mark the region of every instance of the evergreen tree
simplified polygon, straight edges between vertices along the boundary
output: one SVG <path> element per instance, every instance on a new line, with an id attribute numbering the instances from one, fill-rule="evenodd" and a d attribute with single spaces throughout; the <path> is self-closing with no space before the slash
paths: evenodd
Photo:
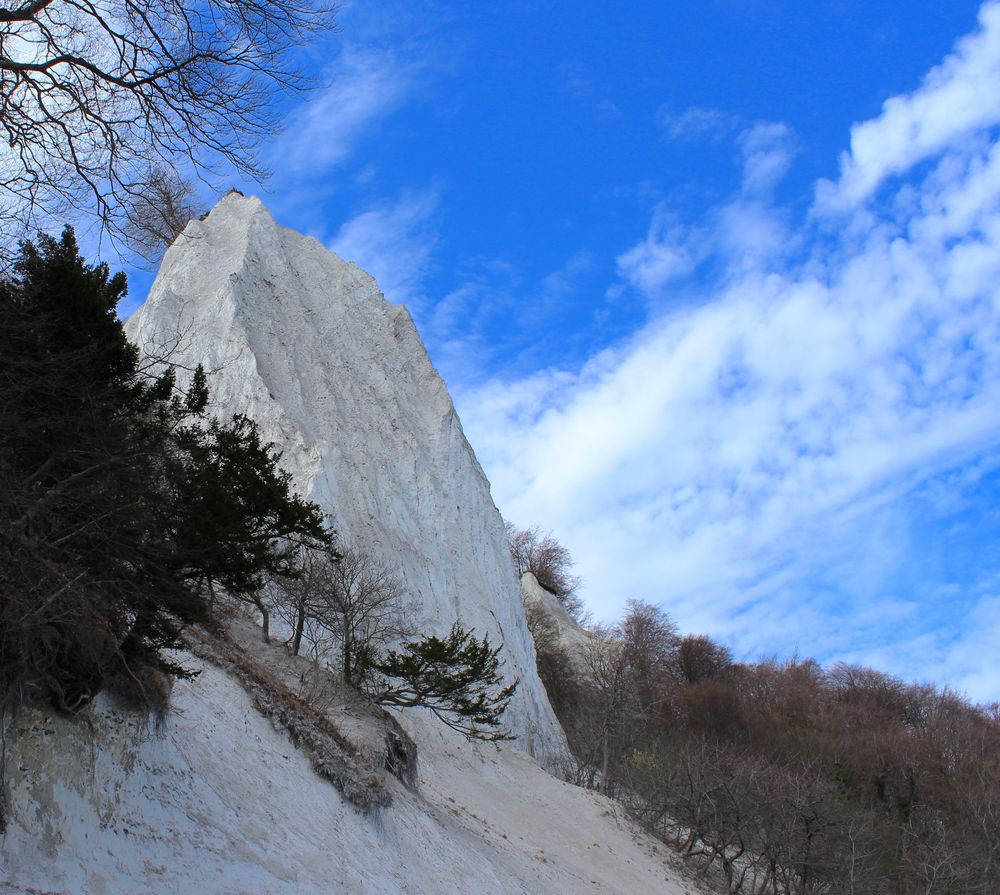
<path id="1" fill-rule="evenodd" d="M 371 660 L 372 669 L 394 683 L 375 692 L 375 702 L 399 706 L 425 706 L 447 725 L 471 738 L 493 741 L 511 738 L 509 733 L 500 726 L 502 717 L 518 685 L 518 680 L 504 687 L 501 672 L 503 662 L 499 657 L 500 647 L 491 648 L 488 635 L 480 641 L 456 623 L 445 639 L 430 636 L 404 644 L 402 651 L 391 650 L 384 658 Z"/>
<path id="2" fill-rule="evenodd" d="M 278 454 L 261 442 L 255 426 L 244 418 L 206 425 L 199 419 L 209 399 L 204 371 L 197 370 L 188 389 L 178 390 L 172 369 L 155 375 L 141 368 L 137 350 L 128 343 L 114 309 L 127 291 L 124 275 L 110 276 L 106 265 L 87 265 L 81 257 L 71 228 L 58 239 L 42 236 L 37 244 L 23 243 L 14 277 L 0 284 L 0 594 L 0 712 L 26 698 L 49 697 L 60 710 L 77 711 L 111 680 L 138 681 L 144 668 L 182 671 L 162 658 L 161 649 L 177 646 L 180 627 L 206 617 L 205 582 L 214 580 L 238 594 L 259 586 L 262 574 L 286 572 L 287 543 L 325 541 L 320 509 L 291 494 L 289 478 L 277 469 Z"/>
<path id="3" fill-rule="evenodd" d="M 174 458 L 174 495 L 178 546 L 189 563 L 188 573 L 193 579 L 217 582 L 229 593 L 240 597 L 261 589 L 267 577 L 296 575 L 293 557 L 296 547 L 326 544 L 328 537 L 319 507 L 293 493 L 290 475 L 279 468 L 280 454 L 262 440 L 255 422 L 242 414 L 225 423 L 212 419 L 207 427 L 197 425 L 181 428 L 176 437 L 178 449 Z"/>

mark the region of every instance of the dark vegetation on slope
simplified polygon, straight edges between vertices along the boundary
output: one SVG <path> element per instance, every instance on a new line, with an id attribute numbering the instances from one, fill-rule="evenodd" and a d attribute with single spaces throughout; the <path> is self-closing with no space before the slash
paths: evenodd
<path id="1" fill-rule="evenodd" d="M 182 627 L 208 618 L 209 595 L 216 585 L 233 594 L 250 593 L 271 576 L 289 574 L 289 544 L 319 547 L 330 541 L 320 510 L 291 492 L 289 477 L 278 469 L 278 453 L 261 441 L 254 422 L 239 416 L 227 422 L 203 419 L 209 393 L 202 368 L 192 371 L 188 388 L 178 389 L 172 366 L 143 367 L 136 349 L 128 343 L 114 309 L 127 290 L 124 275 L 110 276 L 106 265 L 88 266 L 80 256 L 71 228 L 58 240 L 42 235 L 37 245 L 23 242 L 13 276 L 0 282 L 0 584 L 0 731 L 22 701 L 49 700 L 59 712 L 78 713 L 106 687 L 145 709 L 162 704 L 169 691 L 169 677 L 186 673 L 162 652 L 179 645 Z"/>
<path id="2" fill-rule="evenodd" d="M 180 626 L 206 618 L 209 591 L 216 586 L 236 595 L 252 592 L 271 576 L 289 574 L 289 543 L 319 547 L 330 540 L 320 510 L 292 493 L 288 476 L 277 469 L 278 453 L 261 441 L 254 423 L 243 416 L 224 423 L 203 418 L 208 395 L 204 371 L 197 369 L 185 391 L 177 388 L 172 367 L 144 368 L 114 312 L 127 287 L 124 275 L 110 276 L 106 265 L 88 266 L 79 255 L 71 229 L 58 240 L 43 236 L 37 245 L 23 244 L 15 278 L 0 282 L 0 394 L 0 705 L 10 708 L 25 698 L 49 698 L 60 711 L 77 711 L 108 684 L 146 700 L 147 669 L 180 673 L 161 653 L 177 644 Z"/>
<path id="3" fill-rule="evenodd" d="M 583 655 L 566 651 L 550 619 L 528 606 L 541 675 L 577 759 L 577 783 L 600 789 L 626 804 L 642 823 L 707 871 L 720 874 L 726 892 L 746 895 L 994 895 L 1000 873 L 1000 705 L 976 706 L 951 691 L 902 681 L 869 668 L 839 665 L 824 669 L 811 660 L 735 662 L 724 647 L 705 636 L 681 636 L 665 611 L 647 603 L 631 601 L 623 618 L 615 626 L 592 629 L 591 643 Z"/>

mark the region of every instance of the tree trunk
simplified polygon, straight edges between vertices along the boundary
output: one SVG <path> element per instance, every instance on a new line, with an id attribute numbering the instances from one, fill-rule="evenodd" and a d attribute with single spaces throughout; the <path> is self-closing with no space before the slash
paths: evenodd
<path id="1" fill-rule="evenodd" d="M 352 646 L 351 640 L 349 636 L 345 634 L 342 645 L 342 671 L 344 683 L 351 684 L 353 674 L 351 650 Z"/>
<path id="2" fill-rule="evenodd" d="M 609 739 L 607 728 L 605 728 L 602 743 L 602 768 L 600 786 L 600 791 L 606 794 L 608 790 L 609 745 L 608 741 Z"/>
<path id="3" fill-rule="evenodd" d="M 291 648 L 294 656 L 299 655 L 304 628 L 305 616 L 305 612 L 303 607 L 299 607 L 297 613 L 294 631 Z"/>
<path id="4" fill-rule="evenodd" d="M 269 611 L 262 601 L 255 603 L 262 616 L 262 638 L 264 643 L 270 643 L 269 628 Z"/>

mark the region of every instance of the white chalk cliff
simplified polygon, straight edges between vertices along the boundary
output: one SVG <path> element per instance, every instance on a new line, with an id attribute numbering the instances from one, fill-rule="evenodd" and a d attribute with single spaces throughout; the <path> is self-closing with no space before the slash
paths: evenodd
<path id="1" fill-rule="evenodd" d="M 678 875 L 668 851 L 629 822 L 614 802 L 551 777 L 532 756 L 551 767 L 566 756 L 566 742 L 535 671 L 534 653 L 499 513 L 442 381 L 432 366 L 406 309 L 386 303 L 372 277 L 310 239 L 278 226 L 258 200 L 230 193 L 204 221 L 193 222 L 168 253 L 146 304 L 127 326 L 131 337 L 152 354 L 171 346 L 175 363 L 218 369 L 209 380 L 218 413 L 246 412 L 279 447 L 299 489 L 331 512 L 345 541 L 364 547 L 395 567 L 418 605 L 422 629 L 444 634 L 455 620 L 503 645 L 507 671 L 522 680 L 506 720 L 518 738 L 515 744 L 470 743 L 417 712 L 397 714 L 420 748 L 414 787 L 375 767 L 362 715 L 342 706 L 332 717 L 362 768 L 366 759 L 386 798 L 366 812 L 315 771 L 306 749 L 297 749 L 235 675 L 198 656 L 183 657 L 201 676 L 177 683 L 162 731 L 101 696 L 85 719 L 67 720 L 42 707 L 22 708 L 1 752 L 9 793 L 9 825 L 0 839 L 0 895 L 30 892 L 106 895 L 197 893 L 216 895 L 355 893 L 562 895 L 571 892 L 676 895 L 695 889 Z M 309 660 L 261 645 L 253 633 L 241 642 L 289 685 L 308 688 Z"/>
<path id="2" fill-rule="evenodd" d="M 407 309 L 386 302 L 372 277 L 314 240 L 278 225 L 259 200 L 232 192 L 202 221 L 193 221 L 166 255 L 147 302 L 128 323 L 129 338 L 152 355 L 177 342 L 171 361 L 188 366 L 201 362 L 209 369 L 213 402 L 222 414 L 247 413 L 279 448 L 299 490 L 329 512 L 346 543 L 367 549 L 396 569 L 418 607 L 418 628 L 427 633 L 446 634 L 455 620 L 502 645 L 507 673 L 522 680 L 505 720 L 526 749 L 546 763 L 556 763 L 565 753 L 565 740 L 536 674 L 533 649 L 506 543 L 502 520 L 490 496 L 489 485 L 466 439 L 444 383 L 432 365 Z"/>
<path id="3" fill-rule="evenodd" d="M 574 619 L 555 595 L 540 585 L 535 575 L 529 571 L 521 576 L 521 594 L 524 604 L 537 610 L 551 623 L 559 645 L 564 649 L 578 673 L 588 676 L 590 666 L 588 660 L 594 641 L 594 635 L 587 631 Z"/>

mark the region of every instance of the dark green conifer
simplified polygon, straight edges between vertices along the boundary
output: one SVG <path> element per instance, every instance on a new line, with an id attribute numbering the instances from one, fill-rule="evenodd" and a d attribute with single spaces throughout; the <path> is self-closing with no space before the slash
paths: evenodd
<path id="1" fill-rule="evenodd" d="M 289 544 L 326 542 L 321 511 L 292 493 L 289 477 L 277 469 L 278 456 L 246 418 L 206 423 L 200 419 L 209 398 L 205 372 L 199 367 L 186 390 L 178 390 L 171 368 L 156 374 L 141 369 L 137 350 L 128 343 L 115 309 L 127 290 L 124 275 L 110 276 L 106 265 L 86 265 L 70 228 L 57 240 L 47 236 L 23 245 L 14 278 L 0 283 L 0 582 L 0 711 L 28 698 L 48 697 L 63 711 L 76 711 L 112 680 L 136 682 L 150 666 L 181 673 L 162 657 L 162 649 L 177 646 L 180 627 L 206 617 L 205 583 L 213 580 L 238 595 L 259 586 L 263 574 L 287 574 Z"/>
<path id="2" fill-rule="evenodd" d="M 493 741 L 511 738 L 501 726 L 501 719 L 518 685 L 518 680 L 504 687 L 501 672 L 503 662 L 499 657 L 500 647 L 491 647 L 488 636 L 480 640 L 456 623 L 444 639 L 432 636 L 405 643 L 401 651 L 390 650 L 383 659 L 372 659 L 372 668 L 391 682 L 375 694 L 376 702 L 398 706 L 425 706 L 447 725 L 471 738 Z"/>

